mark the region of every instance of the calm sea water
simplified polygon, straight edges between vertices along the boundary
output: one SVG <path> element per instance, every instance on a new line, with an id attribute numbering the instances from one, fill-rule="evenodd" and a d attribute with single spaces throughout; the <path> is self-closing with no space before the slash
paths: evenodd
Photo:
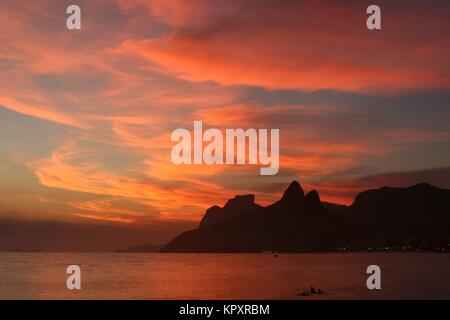
<path id="1" fill-rule="evenodd" d="M 377 253 L 365 254 L 361 253 L 333 254 L 282 254 L 277 258 L 269 254 L 170 254 L 146 253 L 0 253 L 0 299 L 384 299 L 412 299 L 416 298 L 435 299 L 450 299 L 450 254 L 406 253 Z M 82 275 L 82 290 L 69 291 L 66 287 L 66 267 L 72 264 L 80 265 Z M 366 267 L 372 264 L 380 265 L 382 272 L 381 283 L 382 289 L 378 291 L 369 291 L 366 287 Z M 327 294 L 304 297 L 298 294 L 312 286 L 320 288 Z"/>

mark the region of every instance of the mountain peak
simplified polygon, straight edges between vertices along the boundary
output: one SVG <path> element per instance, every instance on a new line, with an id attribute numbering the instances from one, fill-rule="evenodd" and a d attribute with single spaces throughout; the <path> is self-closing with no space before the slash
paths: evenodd
<path id="1" fill-rule="evenodd" d="M 440 189 L 428 183 L 420 183 L 415 185 L 414 185 L 408 188 L 413 189 L 418 189 L 432 190 L 436 190 Z"/>
<path id="2" fill-rule="evenodd" d="M 316 190 L 313 190 L 306 194 L 306 198 L 309 204 L 310 205 L 314 207 L 322 207 L 322 205 L 319 194 L 318 193 Z"/>
<path id="3" fill-rule="evenodd" d="M 307 198 L 312 201 L 316 202 L 320 202 L 320 197 L 317 191 L 316 190 L 312 190 L 306 195 L 306 199 Z"/>
<path id="4" fill-rule="evenodd" d="M 227 201 L 227 202 L 224 207 L 225 208 L 231 207 L 234 208 L 238 208 L 251 206 L 255 204 L 255 196 L 252 194 L 249 194 L 245 195 L 237 195 L 233 198 Z"/>
<path id="5" fill-rule="evenodd" d="M 293 181 L 285 191 L 282 197 L 282 200 L 299 199 L 303 199 L 304 197 L 304 192 L 299 182 L 297 181 Z"/>
<path id="6" fill-rule="evenodd" d="M 255 196 L 252 194 L 248 194 L 246 195 L 238 195 L 231 199 L 227 201 L 223 208 L 216 205 L 209 208 L 206 212 L 200 223 L 199 227 L 201 228 L 211 226 L 225 221 L 230 220 L 246 212 L 261 207 L 255 203 Z"/>

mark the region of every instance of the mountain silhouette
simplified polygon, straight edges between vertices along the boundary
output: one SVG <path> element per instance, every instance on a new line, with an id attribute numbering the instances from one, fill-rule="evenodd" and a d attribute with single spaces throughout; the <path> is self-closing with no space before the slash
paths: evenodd
<path id="1" fill-rule="evenodd" d="M 255 205 L 253 195 L 238 196 L 228 201 L 224 208 L 215 206 L 208 209 L 198 229 L 182 233 L 161 249 L 162 252 L 258 252 L 270 250 L 293 252 L 316 251 L 334 251 L 342 248 L 359 250 L 371 247 L 402 246 L 422 248 L 429 246 L 447 246 L 450 239 L 450 190 L 440 189 L 427 184 L 421 184 L 406 188 L 396 188 L 384 187 L 379 189 L 365 191 L 357 195 L 353 204 L 349 206 L 322 203 L 318 192 L 314 190 L 306 194 L 298 182 L 294 180 L 284 192 L 280 200 L 266 207 Z"/>
<path id="2" fill-rule="evenodd" d="M 318 193 L 314 190 L 305 195 L 303 190 L 298 182 L 294 181 L 288 187 L 280 200 L 266 207 L 258 207 L 237 215 L 233 218 L 214 225 L 186 232 L 178 236 L 162 249 L 163 252 L 258 252 L 267 250 L 290 251 L 328 251 L 334 248 L 348 245 L 353 241 L 362 241 L 363 233 L 349 220 L 331 211 L 327 210 L 322 206 Z"/>
<path id="3" fill-rule="evenodd" d="M 425 183 L 424 183 L 405 188 L 398 188 L 384 187 L 379 189 L 366 191 L 357 195 L 353 204 L 349 207 L 347 216 L 351 218 L 358 223 L 364 225 L 371 225 L 379 230 L 393 231 L 400 230 L 409 230 L 417 232 L 440 231 L 450 230 L 450 190 L 440 189 Z"/>
<path id="4" fill-rule="evenodd" d="M 231 219 L 253 209 L 260 208 L 260 206 L 255 203 L 255 196 L 251 194 L 249 195 L 239 195 L 232 199 L 228 200 L 228 201 L 223 208 L 216 206 L 210 207 L 206 212 L 199 225 L 199 228 L 209 227 L 217 224 Z"/>

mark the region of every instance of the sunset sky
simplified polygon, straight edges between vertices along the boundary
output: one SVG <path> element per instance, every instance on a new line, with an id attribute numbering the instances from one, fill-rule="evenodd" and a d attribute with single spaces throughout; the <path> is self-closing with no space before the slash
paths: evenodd
<path id="1" fill-rule="evenodd" d="M 359 191 L 384 185 L 405 186 L 425 181 L 443 187 L 450 187 L 450 1 L 378 1 L 382 11 L 382 30 L 369 31 L 365 26 L 369 1 L 290 1 L 132 0 L 68 1 L 25 1 L 1 1 L 0 6 L 0 218 L 43 219 L 82 223 L 110 223 L 122 225 L 160 225 L 180 221 L 199 221 L 206 208 L 215 204 L 222 205 L 236 194 L 255 193 L 257 203 L 267 204 L 277 199 L 290 181 L 298 179 L 306 190 L 318 189 L 322 200 L 350 204 Z M 177 128 L 193 129 L 193 120 L 202 120 L 204 127 L 225 128 L 280 128 L 280 172 L 274 176 L 259 176 L 259 166 L 175 166 L 170 159 L 170 133 Z M 82 9 L 82 29 L 70 31 L 66 28 L 66 6 L 77 3 Z"/>

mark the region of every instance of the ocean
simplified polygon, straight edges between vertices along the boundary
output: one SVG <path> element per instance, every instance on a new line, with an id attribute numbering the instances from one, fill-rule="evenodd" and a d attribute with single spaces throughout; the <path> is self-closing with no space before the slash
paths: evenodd
<path id="1" fill-rule="evenodd" d="M 276 258 L 271 254 L 180 254 L 158 253 L 0 253 L 0 299 L 294 299 L 450 299 L 450 253 L 348 253 L 280 254 Z M 66 270 L 69 265 L 78 265 L 81 269 L 81 290 L 67 290 L 66 285 L 67 275 Z M 369 265 L 378 265 L 381 269 L 381 290 L 368 290 L 366 284 L 368 276 L 366 270 Z M 325 294 L 302 296 L 302 292 L 309 290 L 311 286 L 321 289 Z"/>

